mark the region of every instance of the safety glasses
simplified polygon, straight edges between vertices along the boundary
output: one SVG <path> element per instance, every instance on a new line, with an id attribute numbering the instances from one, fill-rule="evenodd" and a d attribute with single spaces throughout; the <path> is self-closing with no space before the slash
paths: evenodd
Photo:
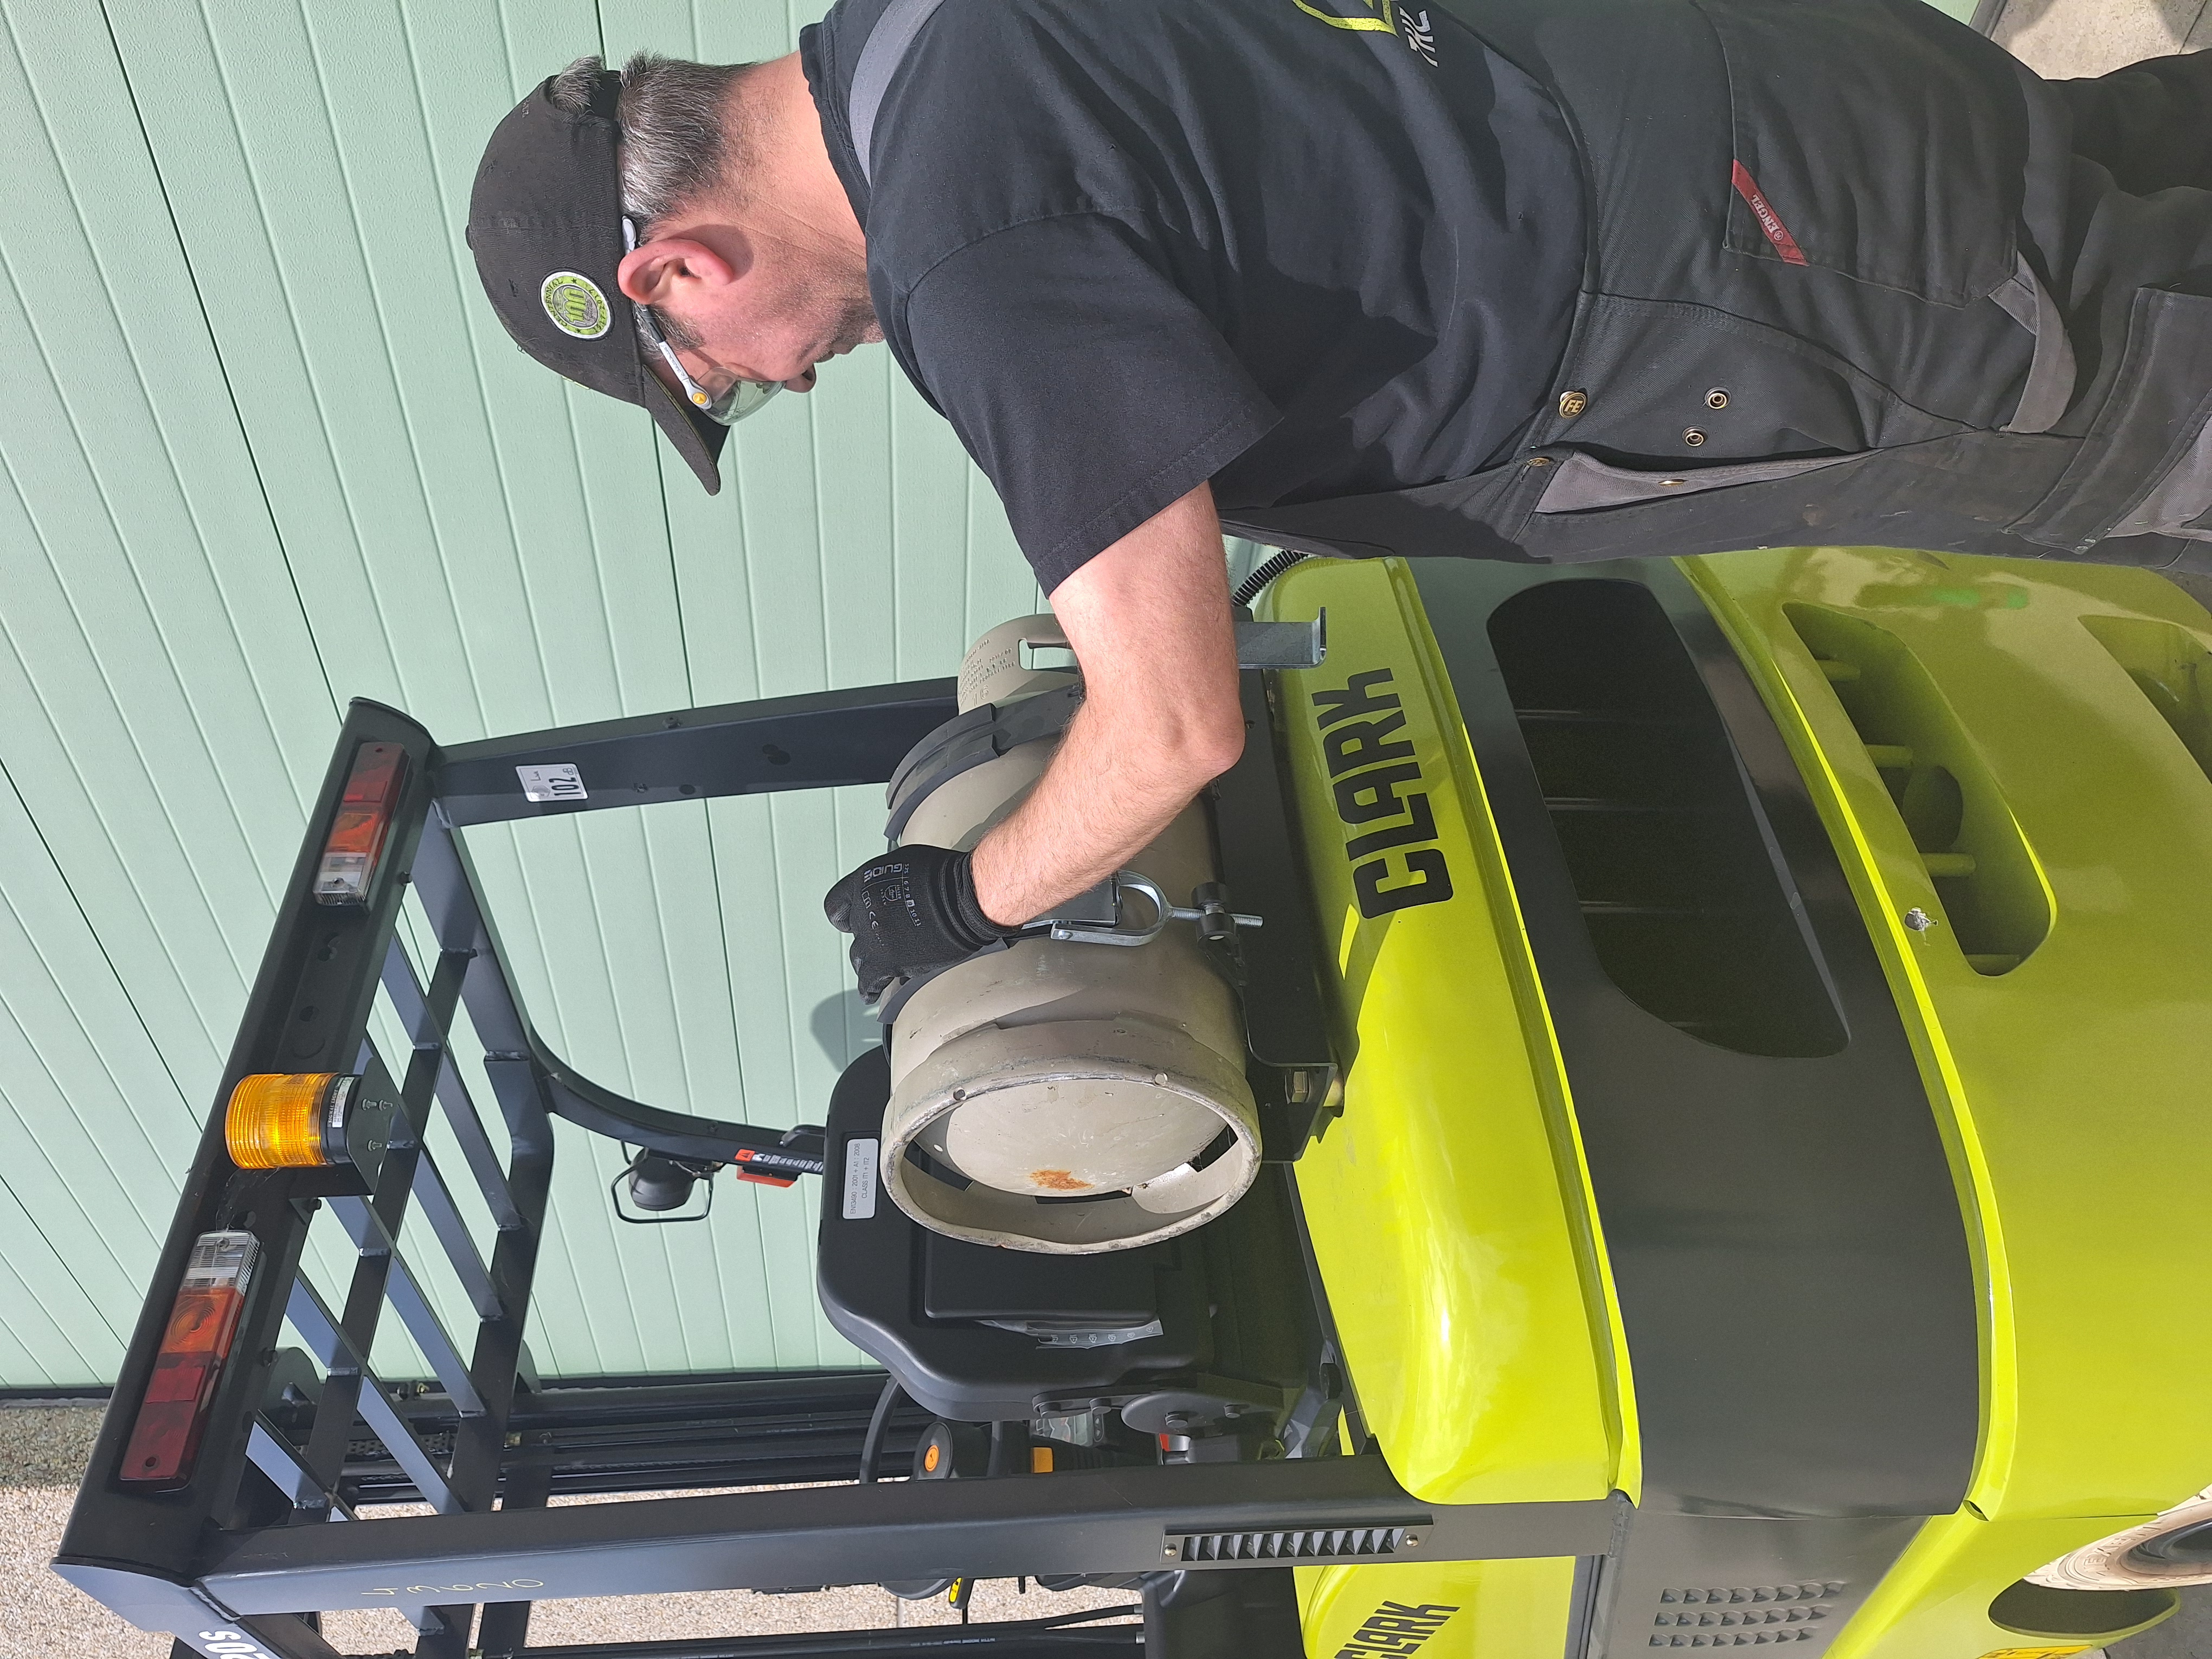
<path id="1" fill-rule="evenodd" d="M 782 386 L 778 383 L 738 379 L 718 394 L 711 392 L 688 372 L 647 307 L 633 304 L 633 313 L 642 343 L 667 363 L 689 401 L 707 417 L 727 428 L 760 410 Z M 636 246 L 636 226 L 627 216 L 623 219 L 626 252 Z"/>

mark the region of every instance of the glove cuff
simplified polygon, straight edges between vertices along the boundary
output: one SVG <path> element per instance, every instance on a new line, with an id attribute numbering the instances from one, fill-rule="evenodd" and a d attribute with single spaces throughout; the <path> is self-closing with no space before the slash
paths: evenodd
<path id="1" fill-rule="evenodd" d="M 972 952 L 1019 933 L 1020 927 L 1001 926 L 988 915 L 980 904 L 973 876 L 971 854 L 963 852 L 946 864 L 947 896 L 946 913 L 951 926 L 967 936 L 961 941 Z"/>

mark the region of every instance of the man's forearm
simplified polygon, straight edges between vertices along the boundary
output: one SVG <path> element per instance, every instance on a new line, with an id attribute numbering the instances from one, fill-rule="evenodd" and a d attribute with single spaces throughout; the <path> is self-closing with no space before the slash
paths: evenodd
<path id="1" fill-rule="evenodd" d="M 1159 834 L 1205 784 L 1235 762 L 1243 738 L 1225 569 L 1211 494 L 1202 486 L 1102 553 L 1054 589 L 1052 602 L 1085 675 L 1085 700 L 1053 762 L 1025 803 L 978 844 L 973 866 L 977 899 L 991 919 L 1009 926 L 1024 922 L 1104 879 Z"/>
<path id="2" fill-rule="evenodd" d="M 1216 771 L 1174 763 L 1174 756 L 1133 752 L 1129 736 L 1087 706 L 1078 714 L 1050 767 L 1020 808 L 990 832 L 975 851 L 975 877 L 978 897 L 988 915 L 1011 927 L 1030 920 L 1121 869 L 1182 811 Z"/>

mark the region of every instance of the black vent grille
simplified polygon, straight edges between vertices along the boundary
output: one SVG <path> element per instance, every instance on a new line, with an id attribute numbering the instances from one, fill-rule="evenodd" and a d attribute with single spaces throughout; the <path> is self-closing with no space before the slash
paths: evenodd
<path id="1" fill-rule="evenodd" d="M 1491 642 L 1600 966 L 1630 1000 L 1695 1039 L 1741 1053 L 1813 1058 L 1840 1051 L 1847 1036 L 1802 926 L 1796 895 L 1784 889 L 1760 814 L 1726 727 L 1683 641 L 1650 589 L 1632 581 L 1583 578 L 1536 584 L 1498 606 L 1487 623 Z"/>
<path id="2" fill-rule="evenodd" d="M 1169 1534 L 1166 1553 L 1170 1559 L 1187 1562 L 1241 1560 L 1283 1560 L 1311 1561 L 1388 1559 L 1399 1555 L 1417 1535 L 1416 1528 L 1400 1525 Z"/>

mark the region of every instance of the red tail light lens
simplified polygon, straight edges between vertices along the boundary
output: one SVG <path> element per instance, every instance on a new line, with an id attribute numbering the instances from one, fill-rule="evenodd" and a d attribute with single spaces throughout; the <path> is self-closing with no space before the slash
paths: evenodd
<path id="1" fill-rule="evenodd" d="M 788 1188 L 795 1184 L 797 1176 L 781 1170 L 769 1167 L 754 1168 L 750 1163 L 756 1154 L 750 1149 L 738 1149 L 735 1154 L 734 1175 L 740 1180 L 781 1188 Z"/>
<path id="2" fill-rule="evenodd" d="M 190 1483 L 217 1381 L 237 1332 L 246 1293 L 258 1253 L 258 1240 L 248 1231 L 226 1231 L 202 1234 L 194 1245 L 129 1443 L 118 1479 L 126 1483 L 154 1490 L 174 1490 Z"/>
<path id="3" fill-rule="evenodd" d="M 364 904 L 386 840 L 404 779 L 406 756 L 396 744 L 368 743 L 358 748 L 336 817 L 325 843 L 314 884 L 315 899 L 326 905 Z"/>

